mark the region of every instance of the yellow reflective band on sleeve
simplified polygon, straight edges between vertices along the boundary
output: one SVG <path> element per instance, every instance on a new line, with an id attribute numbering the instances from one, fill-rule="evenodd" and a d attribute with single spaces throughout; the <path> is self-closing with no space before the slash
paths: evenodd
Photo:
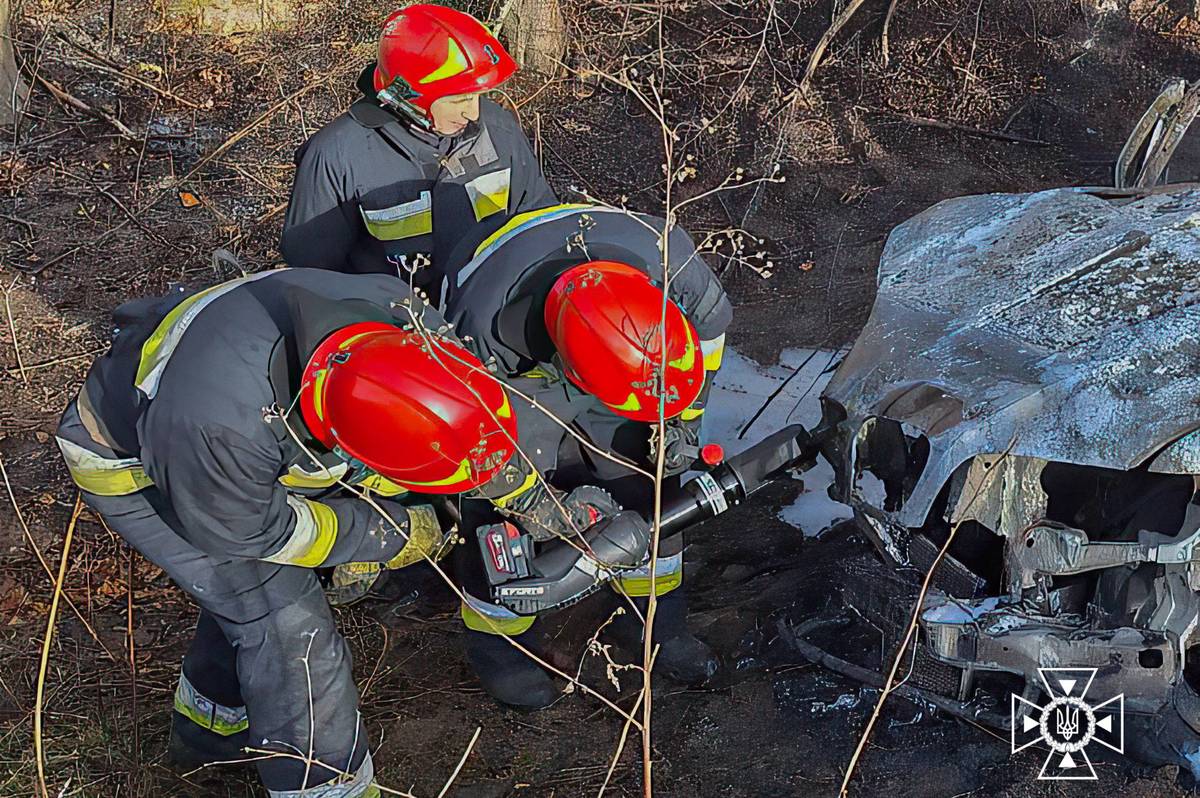
<path id="1" fill-rule="evenodd" d="M 497 507 L 504 509 L 515 499 L 522 495 L 535 486 L 538 481 L 538 474 L 536 470 L 532 470 L 525 478 L 520 486 L 514 490 L 498 498 L 492 499 L 492 503 Z"/>
<path id="2" fill-rule="evenodd" d="M 408 506 L 408 541 L 398 554 L 386 563 L 387 568 L 396 569 L 408 566 L 427 558 L 436 559 L 441 552 L 444 538 L 436 514 L 432 508 L 427 505 Z"/>
<path id="3" fill-rule="evenodd" d="M 499 607 L 495 608 L 501 612 L 481 612 L 464 602 L 461 606 L 461 617 L 464 624 L 470 630 L 489 634 L 514 636 L 522 634 L 530 628 L 536 620 L 535 616 L 519 616 Z M 475 604 L 483 604 L 476 601 Z"/>
<path id="4" fill-rule="evenodd" d="M 685 351 L 683 355 L 675 360 L 669 361 L 668 365 L 674 368 L 685 371 L 689 371 L 694 367 L 696 350 L 693 338 L 691 332 L 690 325 L 685 325 L 685 331 L 687 338 Z"/>
<path id="5" fill-rule="evenodd" d="M 339 463 L 327 469 L 322 469 L 311 472 L 305 470 L 296 464 L 290 465 L 288 472 L 278 478 L 278 482 L 286 487 L 307 490 L 317 490 L 332 487 L 347 473 L 349 467 L 344 463 Z"/>
<path id="6" fill-rule="evenodd" d="M 689 408 L 684 409 L 680 415 L 681 420 L 686 421 L 691 421 L 700 417 L 704 412 L 704 408 L 693 408 L 689 407 Z"/>
<path id="7" fill-rule="evenodd" d="M 446 60 L 438 68 L 419 80 L 422 85 L 445 79 L 460 74 L 468 69 L 469 65 L 458 43 L 452 38 L 448 38 L 448 51 Z"/>
<path id="8" fill-rule="evenodd" d="M 213 701 L 197 691 L 182 672 L 174 698 L 174 709 L 199 726 L 216 734 L 227 737 L 242 731 L 248 728 L 248 717 L 245 707 L 227 707 Z"/>
<path id="9" fill-rule="evenodd" d="M 55 437 L 72 479 L 81 490 L 100 496 L 120 496 L 132 494 L 152 485 L 152 481 L 146 474 L 139 459 L 135 458 L 109 459 L 63 438 Z"/>
<path id="10" fill-rule="evenodd" d="M 295 524 L 292 534 L 281 549 L 269 556 L 262 558 L 266 561 L 311 568 L 321 565 L 328 556 L 336 540 L 338 527 L 336 512 L 326 504 L 301 497 L 288 495 L 287 502 L 295 516 Z"/>
<path id="11" fill-rule="evenodd" d="M 391 241 L 432 233 L 432 209 L 431 192 L 422 190 L 418 199 L 387 208 L 375 210 L 359 209 L 369 234 L 378 240 Z"/>
<path id="12" fill-rule="evenodd" d="M 704 341 L 700 344 L 704 359 L 704 364 L 705 370 L 710 372 L 719 370 L 722 361 L 725 342 L 725 334 L 722 334 L 716 338 Z"/>
<path id="13" fill-rule="evenodd" d="M 396 496 L 407 492 L 407 489 L 378 474 L 374 474 L 367 477 L 358 484 L 362 487 L 380 496 L 389 497 Z"/>
<path id="14" fill-rule="evenodd" d="M 682 553 L 673 555 L 657 559 L 654 583 L 654 592 L 656 596 L 661 596 L 676 589 L 683 583 L 683 562 Z M 651 582 L 649 572 L 649 565 L 634 570 L 621 572 L 613 579 L 613 589 L 630 597 L 646 597 L 650 595 Z"/>

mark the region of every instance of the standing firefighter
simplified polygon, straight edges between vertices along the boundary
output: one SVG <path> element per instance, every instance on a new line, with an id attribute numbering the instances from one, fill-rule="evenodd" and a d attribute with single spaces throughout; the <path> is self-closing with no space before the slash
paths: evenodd
<path id="1" fill-rule="evenodd" d="M 517 64 L 481 23 L 464 13 L 433 5 L 414 5 L 392 14 L 383 25 L 377 60 L 362 73 L 358 85 L 364 95 L 343 114 L 315 133 L 297 153 L 297 171 L 280 248 L 288 265 L 359 273 L 372 272 L 398 275 L 429 291 L 438 290 L 451 250 L 466 240 L 472 249 L 515 214 L 557 203 L 514 116 L 481 94 L 499 86 L 517 70 Z"/>
<path id="2" fill-rule="evenodd" d="M 451 506 L 435 494 L 457 494 L 501 482 L 493 491 L 502 494 L 512 477 L 517 424 L 506 390 L 455 340 L 438 333 L 446 325 L 396 277 L 288 269 L 257 274 L 190 294 L 131 302 L 118 309 L 112 349 L 92 366 L 81 392 L 66 410 L 58 431 L 59 446 L 85 501 L 127 542 L 163 569 L 202 608 L 195 637 L 185 657 L 174 704 L 171 756 L 183 766 L 237 758 L 246 743 L 292 753 L 312 750 L 315 764 L 284 756 L 259 760 L 259 774 L 272 796 L 299 796 L 319 784 L 322 798 L 379 795 L 346 649 L 314 569 L 350 563 L 380 563 L 392 569 L 440 556 L 450 544 L 437 515 Z M 625 548 L 624 567 L 639 566 L 646 556 L 647 525 L 632 513 L 611 513 L 585 531 L 602 546 L 614 541 Z M 371 502 L 338 490 L 339 482 L 358 486 Z"/>
<path id="3" fill-rule="evenodd" d="M 661 239 L 663 219 L 574 204 L 519 215 L 480 246 L 471 261 L 445 283 L 446 317 L 472 349 L 525 394 L 531 394 L 594 449 L 538 414 L 522 427 L 522 448 L 556 488 L 567 490 L 583 485 L 602 485 L 622 507 L 653 514 L 653 482 L 598 452 L 613 453 L 653 473 L 656 457 L 653 439 L 661 406 L 666 421 L 665 474 L 677 479 L 700 455 L 700 425 L 712 377 L 719 367 L 732 308 L 721 285 L 682 228 L 669 233 L 669 298 L 664 302 Z M 702 684 L 718 667 L 712 651 L 687 631 L 681 538 L 661 541 L 653 589 L 661 598 L 655 626 L 655 642 L 661 644 L 655 667 L 681 682 Z M 612 585 L 644 612 L 651 588 L 648 570 L 620 575 Z M 473 604 L 463 610 L 476 647 L 511 659 L 476 616 L 480 608 Z M 635 614 L 626 613 L 611 626 L 619 644 L 640 648 L 643 627 Z M 518 635 L 532 627 L 536 613 L 516 613 L 492 606 L 493 613 L 507 614 L 505 632 Z M 512 495 L 501 500 L 514 507 L 535 499 L 542 486 L 531 484 L 529 496 Z M 525 660 L 513 666 L 536 672 L 537 665 Z"/>

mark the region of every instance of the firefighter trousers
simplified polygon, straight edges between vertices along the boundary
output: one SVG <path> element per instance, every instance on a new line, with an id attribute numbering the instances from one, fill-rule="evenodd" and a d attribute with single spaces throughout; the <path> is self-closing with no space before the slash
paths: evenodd
<path id="1" fill-rule="evenodd" d="M 358 694 L 351 675 L 351 654 L 337 627 L 314 570 L 251 560 L 216 557 L 192 547 L 171 526 L 172 513 L 156 488 L 151 487 L 127 496 L 98 496 L 84 492 L 85 501 L 131 546 L 157 565 L 201 607 L 195 637 L 185 655 L 174 710 L 200 728 L 199 740 L 245 734 L 250 746 L 289 753 L 255 762 L 261 779 L 273 798 L 356 798 L 376 795 L 366 732 L 358 711 Z M 312 751 L 312 766 L 293 755 L 305 757 Z"/>

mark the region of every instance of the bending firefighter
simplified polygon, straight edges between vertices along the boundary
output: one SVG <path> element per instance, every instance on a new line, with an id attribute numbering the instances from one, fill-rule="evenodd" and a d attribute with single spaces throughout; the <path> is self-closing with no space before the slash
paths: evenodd
<path id="1" fill-rule="evenodd" d="M 64 414 L 58 431 L 59 446 L 84 499 L 123 539 L 160 567 L 200 605 L 200 617 L 175 694 L 171 752 L 176 762 L 186 766 L 239 758 L 246 743 L 287 752 L 313 750 L 314 766 L 290 757 L 261 758 L 256 765 L 272 796 L 302 796 L 317 785 L 322 798 L 377 796 L 366 730 L 359 715 L 348 647 L 338 631 L 315 569 L 352 563 L 378 563 L 393 569 L 441 556 L 451 543 L 452 507 L 444 496 L 483 488 L 505 493 L 513 473 L 518 426 L 507 392 L 456 339 L 437 333 L 446 329 L 442 317 L 411 297 L 405 284 L 395 277 L 290 269 L 257 274 L 194 293 L 135 301 L 118 308 L 112 348 L 92 366 L 82 390 Z M 636 514 L 611 512 L 583 532 L 612 557 L 611 569 L 641 565 L 646 555 L 647 526 Z M 351 495 L 338 484 L 356 485 L 371 501 Z"/>
<path id="2" fill-rule="evenodd" d="M 418 4 L 393 13 L 383 25 L 376 62 L 366 67 L 357 84 L 364 97 L 312 136 L 297 153 L 297 169 L 280 247 L 287 264 L 351 272 L 378 272 L 401 276 L 423 289 L 434 293 L 449 268 L 449 253 L 464 240 L 472 249 L 515 214 L 557 203 L 513 114 L 481 95 L 511 78 L 518 66 L 492 34 L 470 15 L 439 6 Z"/>
<path id="3" fill-rule="evenodd" d="M 542 412 L 526 414 L 524 399 L 513 398 L 522 411 L 521 448 L 571 506 L 603 486 L 615 504 L 651 516 L 654 484 L 644 474 L 654 470 L 660 404 L 666 421 L 664 461 L 667 475 L 679 475 L 700 455 L 700 427 L 712 377 L 719 367 L 732 310 L 724 291 L 684 230 L 675 227 L 669 234 L 670 280 L 667 298 L 661 287 L 661 219 L 578 205 L 557 207 L 518 216 L 479 247 L 473 259 L 444 286 L 446 316 L 469 348 L 515 386 L 570 427 L 569 433 Z M 510 662 L 509 672 L 524 671 L 522 705 L 533 706 L 553 699 L 551 679 L 531 661 L 514 659 L 480 619 L 502 620 L 507 634 L 529 634 L 538 613 L 554 608 L 532 600 L 524 590 L 507 590 L 501 559 L 485 546 L 479 552 L 489 584 L 461 575 L 471 568 L 458 569 L 472 599 L 463 609 L 475 656 Z M 687 631 L 681 535 L 660 542 L 653 589 L 660 597 L 654 640 L 661 646 L 655 666 L 672 678 L 692 685 L 713 677 L 718 663 L 711 650 Z M 612 585 L 644 612 L 651 588 L 648 569 L 618 575 Z M 530 482 L 527 490 L 498 499 L 512 517 L 530 517 L 526 503 L 543 503 L 544 484 Z M 642 624 L 636 613 L 626 613 L 609 627 L 620 645 L 641 649 Z M 542 529 L 542 541 L 561 534 L 561 529 Z M 605 453 L 613 453 L 625 463 L 613 462 Z"/>

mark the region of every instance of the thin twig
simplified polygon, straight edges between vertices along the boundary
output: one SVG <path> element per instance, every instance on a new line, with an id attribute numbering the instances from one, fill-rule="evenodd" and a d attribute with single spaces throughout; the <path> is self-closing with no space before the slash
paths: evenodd
<path id="1" fill-rule="evenodd" d="M 10 293 L 15 286 L 19 277 L 14 277 L 13 281 L 8 287 L 3 290 L 6 315 L 10 331 L 17 364 L 20 377 L 27 387 L 29 383 L 19 346 L 17 333 L 10 303 Z"/>
<path id="2" fill-rule="evenodd" d="M 462 769 L 478 739 L 482 731 L 482 727 L 477 727 L 471 739 L 463 753 L 457 765 L 438 794 L 437 798 L 444 798 Z"/>
<path id="3" fill-rule="evenodd" d="M 34 721 L 34 742 L 37 772 L 39 785 L 43 798 L 49 798 L 45 777 L 45 768 L 42 738 L 42 716 L 45 682 L 50 650 L 57 617 L 58 608 L 65 580 L 65 574 L 75 527 L 83 506 L 81 494 L 77 494 L 74 508 L 66 532 L 43 642 L 36 689 Z"/>
<path id="4" fill-rule="evenodd" d="M 50 92 L 57 99 L 62 103 L 86 114 L 106 122 L 117 130 L 122 137 L 132 141 L 140 141 L 140 137 L 117 118 L 105 111 L 93 107 L 71 94 L 54 82 L 40 75 L 35 75 L 34 79 Z"/>

